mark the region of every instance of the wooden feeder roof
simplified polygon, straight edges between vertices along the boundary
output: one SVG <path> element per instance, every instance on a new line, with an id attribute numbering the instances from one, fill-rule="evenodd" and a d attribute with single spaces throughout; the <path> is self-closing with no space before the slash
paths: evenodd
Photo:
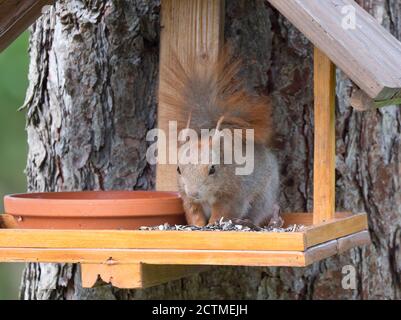
<path id="1" fill-rule="evenodd" d="M 50 0 L 0 0 L 0 52 L 8 46 L 42 14 L 42 8 L 46 5 L 53 4 L 54 1 Z"/>
<path id="2" fill-rule="evenodd" d="M 268 0 L 271 4 L 295 26 L 317 47 L 321 50 L 341 69 L 347 74 L 349 78 L 373 100 L 377 106 L 392 104 L 401 102 L 401 43 L 384 28 L 367 12 L 352 0 Z M 343 28 L 343 22 L 346 15 L 341 11 L 347 6 L 354 7 L 356 27 L 348 29 Z"/>

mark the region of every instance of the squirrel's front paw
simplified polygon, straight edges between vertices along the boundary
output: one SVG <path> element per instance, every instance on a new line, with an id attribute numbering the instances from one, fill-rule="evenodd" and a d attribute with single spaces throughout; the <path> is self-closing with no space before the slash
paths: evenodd
<path id="1" fill-rule="evenodd" d="M 280 228 L 284 225 L 284 221 L 282 217 L 281 216 L 281 211 L 280 207 L 281 206 L 275 205 L 273 209 L 273 214 L 271 219 L 267 227 Z"/>
<path id="2" fill-rule="evenodd" d="M 222 220 L 227 220 L 225 219 L 224 218 L 224 217 L 220 215 L 212 215 L 209 219 L 207 226 L 208 225 L 213 225 L 217 223 L 221 220 L 224 219 Z"/>
<path id="3" fill-rule="evenodd" d="M 204 215 L 198 214 L 196 215 L 187 215 L 187 222 L 189 225 L 193 225 L 199 227 L 203 227 L 207 224 L 206 217 L 205 219 Z"/>

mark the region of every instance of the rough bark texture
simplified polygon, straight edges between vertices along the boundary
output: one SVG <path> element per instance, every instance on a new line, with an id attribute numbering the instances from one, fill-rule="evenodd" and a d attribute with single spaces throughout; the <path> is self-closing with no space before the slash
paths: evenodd
<path id="1" fill-rule="evenodd" d="M 32 29 L 31 48 L 30 86 L 27 96 L 29 152 L 27 170 L 29 191 L 99 189 L 147 189 L 153 186 L 154 172 L 145 162 L 145 133 L 155 125 L 160 2 L 152 0 L 111 0 L 85 1 L 59 1 Z M 205 298 L 209 299 L 244 298 L 272 299 L 381 298 L 401 298 L 400 270 L 401 266 L 401 196 L 399 192 L 401 175 L 400 158 L 401 115 L 399 107 L 389 107 L 369 113 L 357 113 L 349 106 L 350 82 L 338 71 L 337 106 L 337 209 L 368 212 L 372 243 L 368 248 L 356 249 L 339 257 L 331 258 L 304 269 L 286 268 L 217 268 L 213 271 L 145 290 L 121 290 L 106 286 L 94 289 L 80 289 L 78 266 L 67 265 L 29 264 L 23 274 L 21 297 L 25 299 L 139 299 L 162 298 L 182 299 Z M 278 155 L 281 167 L 282 183 L 281 204 L 285 211 L 311 211 L 313 144 L 312 48 L 307 40 L 266 2 L 261 0 L 226 0 L 226 36 L 247 61 L 244 71 L 253 90 L 272 94 L 275 105 L 274 115 L 279 135 L 284 136 Z M 397 37 L 401 39 L 401 6 L 397 0 L 366 0 L 358 1 Z M 341 268 L 349 264 L 356 267 L 358 281 L 357 290 L 343 290 Z"/>

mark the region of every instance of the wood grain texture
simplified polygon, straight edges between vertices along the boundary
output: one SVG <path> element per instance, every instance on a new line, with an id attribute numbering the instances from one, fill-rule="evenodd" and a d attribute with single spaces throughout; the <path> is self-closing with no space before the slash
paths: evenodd
<path id="1" fill-rule="evenodd" d="M 357 247 L 368 245 L 371 243 L 369 233 L 368 231 L 360 231 L 347 236 L 343 237 L 314 246 L 309 249 L 305 252 L 305 264 L 308 265 L 319 261 L 327 258 L 336 254 L 342 254 L 351 249 Z"/>
<path id="2" fill-rule="evenodd" d="M 336 84 L 335 75 L 335 66 L 327 56 L 322 51 L 315 47 L 314 54 L 314 157 L 313 180 L 313 210 L 314 214 L 313 221 L 316 224 L 333 219 L 335 212 L 335 155 L 336 151 L 335 140 L 335 88 Z"/>
<path id="3" fill-rule="evenodd" d="M 100 264 L 93 264 L 83 263 L 81 266 L 81 272 L 82 286 L 88 288 L 92 287 L 98 284 L 107 283 L 119 288 L 146 288 L 174 280 L 183 278 L 196 273 L 203 272 L 209 269 L 207 266 L 173 265 L 150 265 L 141 263 L 131 264 L 106 263 Z"/>
<path id="4" fill-rule="evenodd" d="M 345 251 L 357 246 L 368 244 L 370 240 L 368 231 L 362 231 L 337 239 L 325 242 L 311 247 L 304 251 L 265 251 L 243 250 L 179 250 L 165 249 L 161 250 L 143 249 L 126 249 L 48 248 L 0 248 L 0 262 L 30 262 L 81 263 L 81 281 L 83 287 L 88 288 L 99 284 L 99 280 L 119 288 L 146 288 L 208 270 L 209 265 L 230 266 L 274 266 L 303 267 L 315 262 Z"/>
<path id="5" fill-rule="evenodd" d="M 318 225 L 309 226 L 302 232 L 222 232 L 200 231 L 133 231 L 111 230 L 61 230 L 5 229 L 0 230 L 0 248 L 56 248 L 65 249 L 69 248 L 108 249 L 151 249 L 156 251 L 165 249 L 172 250 L 198 250 L 281 251 L 301 251 L 318 244 L 367 229 L 367 221 L 366 214 L 361 214 L 349 216 L 348 214 L 339 214 L 337 219 Z M 311 214 L 296 214 L 302 218 Z"/>
<path id="6" fill-rule="evenodd" d="M 44 6 L 52 4 L 55 1 L 49 0 L 4 0 L 0 2 L 0 52 L 6 48 L 13 41 L 34 22 L 41 15 L 41 11 Z"/>
<path id="7" fill-rule="evenodd" d="M 318 261 L 320 261 L 335 255 L 337 254 L 337 240 L 331 240 L 333 241 L 326 242 L 318 245 L 307 250 L 304 257 L 305 259 L 305 265 L 308 265 Z"/>
<path id="8" fill-rule="evenodd" d="M 353 90 L 352 94 L 350 98 L 350 103 L 353 108 L 358 111 L 364 111 L 375 110 L 377 107 L 373 99 L 372 99 L 363 91 L 359 89 L 355 88 L 353 88 Z"/>
<path id="9" fill-rule="evenodd" d="M 119 288 L 141 288 L 141 263 L 131 264 L 122 264 L 118 265 L 102 264 L 97 264 L 85 263 L 81 265 L 81 276 L 82 286 L 88 288 L 95 286 L 99 280 L 112 285 Z"/>
<path id="10" fill-rule="evenodd" d="M 340 68 L 371 98 L 377 102 L 388 104 L 393 104 L 393 100 L 401 97 L 401 43 L 385 29 L 370 15 L 353 0 L 327 0 L 323 1 L 303 0 L 269 0 L 269 2 L 285 16 L 316 46 L 328 55 L 331 60 Z M 345 29 L 341 26 L 346 14 L 341 11 L 345 6 L 349 6 L 355 10 L 355 17 L 356 25 L 355 29 Z"/>
<path id="11" fill-rule="evenodd" d="M 158 249 L 206 249 L 249 250 L 305 250 L 303 234 L 299 232 L 278 233 L 238 232 L 213 232 L 203 231 L 197 232 L 175 231 L 109 231 L 53 230 L 15 230 L 2 230 L 0 233 L 0 247 L 16 247 L 49 248 L 55 247 L 64 248 L 139 248 L 143 249 L 147 248 Z"/>
<path id="12" fill-rule="evenodd" d="M 339 255 L 349 250 L 354 247 L 358 246 L 359 247 L 371 243 L 371 238 L 368 230 L 364 231 L 363 231 L 356 233 L 350 235 L 345 237 L 339 238 L 337 242 L 338 251 Z"/>
<path id="13" fill-rule="evenodd" d="M 358 232 L 363 231 L 368 229 L 367 215 L 365 213 L 361 213 L 346 218 L 340 219 L 330 220 L 326 222 L 320 224 L 314 225 L 306 230 L 305 236 L 306 242 L 306 247 L 311 247 L 324 242 L 334 239 L 346 236 Z"/>
<path id="14" fill-rule="evenodd" d="M 212 250 L 164 250 L 130 249 L 42 249 L 12 248 L 8 249 L 0 248 L 0 260 L 4 262 L 42 262 L 100 264 L 104 263 L 111 258 L 118 264 L 135 264 L 139 262 L 149 264 L 196 265 L 221 265 L 244 266 L 305 266 L 304 255 L 303 251 L 266 251 Z"/>
<path id="15" fill-rule="evenodd" d="M 339 252 L 339 245 L 340 238 L 309 248 L 304 252 L 300 251 L 264 251 L 242 250 L 166 250 L 136 249 L 93 249 L 71 248 L 67 249 L 55 248 L 0 248 L 0 261 L 5 262 L 63 262 L 96 265 L 100 264 L 106 267 L 93 266 L 89 272 L 93 275 L 88 277 L 86 282 L 89 286 L 94 284 L 94 274 L 99 270 L 99 274 L 104 272 L 107 279 L 108 270 L 106 265 L 115 266 L 129 265 L 143 263 L 143 268 L 148 267 L 144 264 L 155 265 L 182 265 L 199 266 L 221 265 L 244 266 L 305 266 L 311 263 L 331 256 Z M 347 246 L 341 245 L 341 252 L 350 248 L 368 243 L 369 239 L 363 234 L 356 233 L 346 237 Z M 160 279 L 168 278 L 175 272 L 171 271 L 161 272 Z M 147 274 L 149 283 L 157 282 L 157 272 L 151 276 Z M 185 269 L 177 269 L 178 274 Z M 194 272 L 202 270 L 194 268 Z"/>
<path id="16" fill-rule="evenodd" d="M 202 250 L 206 249 L 225 250 L 297 250 L 301 251 L 305 249 L 304 234 L 300 232 L 277 233 L 273 232 L 269 233 L 259 232 L 213 232 L 205 231 L 201 232 L 181 231 L 133 231 L 111 230 L 61 230 L 17 229 L 4 229 L 0 231 L 0 247 L 21 247 L 44 248 L 118 248 L 148 249 L 197 249 Z"/>
<path id="17" fill-rule="evenodd" d="M 217 59 L 220 49 L 223 43 L 224 29 L 224 0 L 193 0 L 189 1 L 173 0 L 163 0 L 161 8 L 161 22 L 160 65 L 172 63 L 172 55 L 174 51 L 180 61 L 185 61 L 186 57 L 196 55 L 198 56 L 207 55 L 210 61 Z M 157 190 L 166 191 L 177 191 L 176 164 L 158 164 L 156 172 L 156 186 Z M 168 136 L 168 121 L 173 120 L 164 107 L 163 100 L 164 99 L 160 98 L 158 108 L 158 128 L 165 131 L 167 135 L 167 142 L 171 137 Z M 164 148 L 159 144 L 159 158 L 164 157 Z M 159 82 L 162 86 L 162 81 L 164 74 L 161 68 Z M 167 150 L 167 157 L 170 155 Z"/>

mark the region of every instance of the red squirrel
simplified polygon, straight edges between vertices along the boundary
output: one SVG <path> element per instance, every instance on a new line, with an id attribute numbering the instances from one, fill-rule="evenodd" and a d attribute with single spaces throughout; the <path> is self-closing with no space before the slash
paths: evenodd
<path id="1" fill-rule="evenodd" d="M 182 199 L 187 221 L 191 225 L 201 226 L 214 223 L 222 218 L 238 223 L 244 222 L 259 226 L 283 224 L 279 214 L 278 198 L 279 186 L 279 172 L 277 160 L 270 147 L 272 135 L 271 103 L 269 97 L 253 95 L 246 90 L 244 83 L 239 77 L 241 61 L 232 57 L 230 50 L 226 48 L 214 62 L 207 55 L 197 56 L 189 56 L 184 63 L 174 53 L 171 66 L 162 66 L 163 75 L 159 95 L 162 100 L 171 120 L 176 120 L 180 129 L 193 129 L 200 138 L 201 129 L 215 129 L 215 132 L 222 132 L 225 128 L 232 132 L 236 129 L 254 129 L 254 136 L 252 141 L 254 145 L 253 170 L 249 175 L 240 175 L 236 174 L 237 163 L 225 164 L 221 151 L 218 162 L 201 163 L 200 156 L 206 152 L 209 160 L 217 149 L 212 148 L 213 136 L 200 141 L 189 142 L 181 146 L 184 150 L 178 154 L 177 174 L 179 190 Z M 200 160 L 188 163 L 188 157 L 184 163 L 183 158 L 191 147 L 197 148 L 199 152 L 193 160 Z"/>

